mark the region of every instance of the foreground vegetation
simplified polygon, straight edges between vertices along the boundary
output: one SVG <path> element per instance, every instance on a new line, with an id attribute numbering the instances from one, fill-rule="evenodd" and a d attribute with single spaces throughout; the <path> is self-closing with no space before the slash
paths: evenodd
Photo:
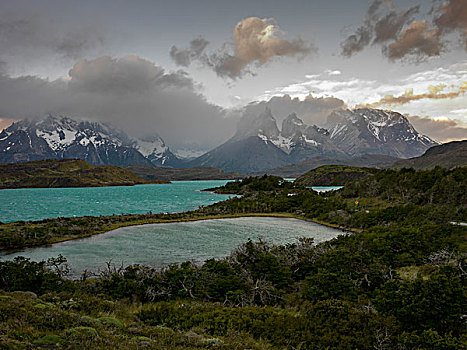
<path id="1" fill-rule="evenodd" d="M 139 184 L 150 183 L 147 181 L 137 176 L 130 171 L 116 166 L 94 166 L 83 160 L 77 159 L 50 159 L 44 160 L 20 163 L 4 164 L 0 164 L 0 189 L 27 188 L 47 188 L 70 187 L 92 187 L 115 186 L 127 186 Z M 157 183 L 163 183 L 168 181 L 157 181 Z"/>
<path id="2" fill-rule="evenodd" d="M 14 238 L 29 225 L 43 225 L 41 231 L 33 227 L 24 242 L 32 238 L 35 231 L 44 235 L 83 226 L 92 231 L 100 220 L 104 226 L 120 221 L 130 223 L 140 220 L 185 219 L 207 216 L 282 213 L 360 229 L 360 233 L 343 235 L 334 240 L 314 245 L 309 238 L 284 246 L 276 246 L 264 241 L 249 241 L 238 247 L 228 258 L 207 260 L 201 267 L 188 262 L 159 269 L 143 266 L 118 267 L 110 264 L 100 272 L 85 272 L 79 280 L 68 280 L 66 260 L 61 256 L 38 263 L 21 258 L 8 262 L 0 262 L 0 336 L 0 347 L 15 349 L 34 347 L 63 348 L 191 349 L 208 348 L 231 349 L 458 349 L 467 347 L 466 321 L 467 297 L 465 282 L 467 275 L 467 228 L 450 222 L 466 222 L 467 190 L 467 168 L 448 170 L 437 168 L 429 171 L 395 170 L 380 171 L 365 180 L 348 184 L 341 190 L 325 194 L 317 194 L 309 189 L 288 183 L 277 177 L 250 178 L 227 186 L 244 196 L 187 213 L 83 218 L 3 225 L 1 229 L 17 227 L 8 231 Z"/>

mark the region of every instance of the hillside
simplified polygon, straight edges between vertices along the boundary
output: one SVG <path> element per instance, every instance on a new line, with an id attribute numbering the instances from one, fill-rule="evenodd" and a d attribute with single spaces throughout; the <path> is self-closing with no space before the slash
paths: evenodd
<path id="1" fill-rule="evenodd" d="M 367 179 L 379 171 L 377 169 L 358 167 L 354 167 L 342 165 L 325 165 L 307 172 L 296 179 L 295 184 L 305 186 L 342 186 L 352 182 L 356 182 Z"/>
<path id="2" fill-rule="evenodd" d="M 54 160 L 50 159 L 30 162 L 10 164 L 0 164 L 0 189 L 28 188 L 87 187 L 94 187 L 130 185 L 148 183 L 128 170 L 115 166 L 94 166 L 83 160 L 77 159 Z"/>
<path id="3" fill-rule="evenodd" d="M 455 141 L 429 148 L 423 155 L 418 157 L 397 161 L 390 166 L 393 168 L 402 168 L 429 169 L 433 168 L 436 166 L 440 166 L 444 168 L 451 169 L 455 167 L 467 166 L 467 140 Z"/>
<path id="4" fill-rule="evenodd" d="M 261 172 L 255 173 L 252 175 L 261 175 L 266 174 L 289 178 L 298 177 L 306 172 L 317 168 L 324 165 L 344 165 L 358 167 L 368 167 L 383 168 L 395 162 L 398 158 L 392 156 L 376 154 L 366 154 L 358 157 L 345 159 L 340 159 L 321 157 L 315 157 L 307 159 L 299 163 L 291 165 L 279 166 L 279 167 Z"/>
<path id="5" fill-rule="evenodd" d="M 126 168 L 138 176 L 149 181 L 159 180 L 166 181 L 189 180 L 230 180 L 243 178 L 244 176 L 236 172 L 225 172 L 221 169 L 210 167 L 173 168 L 163 167 L 153 167 L 138 165 L 133 165 Z"/>

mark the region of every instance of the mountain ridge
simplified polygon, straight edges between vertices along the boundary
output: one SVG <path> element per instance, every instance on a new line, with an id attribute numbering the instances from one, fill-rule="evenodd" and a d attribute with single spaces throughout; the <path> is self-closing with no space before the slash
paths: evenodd
<path id="1" fill-rule="evenodd" d="M 189 166 L 211 166 L 219 168 L 225 171 L 237 171 L 241 173 L 255 173 L 282 166 L 293 165 L 315 157 L 323 157 L 333 159 L 348 159 L 373 154 L 398 158 L 407 158 L 420 155 L 430 147 L 438 143 L 428 137 L 417 132 L 406 117 L 396 112 L 373 109 L 338 110 L 330 113 L 325 129 L 314 125 L 306 125 L 294 112 L 284 119 L 280 131 L 270 108 L 266 107 L 264 111 L 257 116 L 251 113 L 246 113 L 238 124 L 237 130 L 233 137 L 220 146 L 189 162 Z"/>
<path id="2" fill-rule="evenodd" d="M 113 165 L 122 166 L 137 165 L 160 166 L 176 164 L 180 161 L 169 149 L 159 135 L 153 134 L 141 139 L 132 138 L 122 131 L 105 124 L 89 121 L 77 121 L 67 117 L 55 117 L 50 114 L 43 119 L 18 121 L 2 131 L 0 135 L 0 163 L 12 163 L 45 159 L 63 159 L 76 158 L 83 159 L 94 165 Z"/>

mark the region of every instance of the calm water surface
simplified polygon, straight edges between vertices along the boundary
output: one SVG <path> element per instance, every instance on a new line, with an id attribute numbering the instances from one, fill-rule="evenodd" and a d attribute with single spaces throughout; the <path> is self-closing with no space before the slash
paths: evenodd
<path id="1" fill-rule="evenodd" d="M 230 195 L 220 195 L 207 192 L 200 192 L 200 190 L 224 185 L 228 181 L 224 180 L 217 181 L 177 181 L 170 184 L 157 184 L 130 186 L 78 188 L 49 188 L 0 190 L 0 221 L 5 222 L 25 220 L 38 220 L 48 218 L 82 216 L 94 216 L 127 213 L 146 213 L 150 211 L 154 213 L 165 212 L 180 212 L 197 209 L 201 205 L 206 206 L 227 199 Z"/>
<path id="2" fill-rule="evenodd" d="M 278 244 L 282 244 L 294 242 L 300 237 L 313 237 L 315 243 L 333 239 L 344 232 L 306 221 L 284 218 L 249 217 L 231 219 L 218 219 L 193 222 L 145 225 L 122 228 L 106 233 L 87 238 L 58 243 L 48 247 L 29 249 L 12 254 L 0 256 L 0 260 L 10 260 L 19 255 L 25 256 L 37 261 L 61 254 L 67 258 L 73 270 L 73 275 L 76 276 L 86 269 L 95 271 L 104 267 L 106 262 L 111 261 L 117 265 L 141 264 L 155 266 L 162 266 L 189 260 L 199 263 L 213 257 L 217 258 L 226 256 L 239 245 L 250 239 L 256 240 L 261 237 L 268 241 Z"/>

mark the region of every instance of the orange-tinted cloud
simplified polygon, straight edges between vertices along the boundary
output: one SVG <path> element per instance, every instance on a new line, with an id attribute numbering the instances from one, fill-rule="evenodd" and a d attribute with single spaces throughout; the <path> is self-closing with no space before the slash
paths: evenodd
<path id="1" fill-rule="evenodd" d="M 437 10 L 438 17 L 434 21 L 434 22 L 442 32 L 450 32 L 461 29 L 461 37 L 467 50 L 467 4 L 465 0 L 450 0 L 450 1 L 443 3 Z"/>
<path id="2" fill-rule="evenodd" d="M 193 61 L 200 61 L 203 65 L 211 67 L 219 76 L 235 79 L 240 77 L 248 71 L 248 67 L 254 63 L 259 66 L 263 65 L 277 57 L 288 56 L 306 55 L 315 50 L 312 46 L 299 37 L 291 40 L 282 37 L 282 32 L 273 18 L 267 18 L 249 17 L 237 23 L 232 32 L 233 40 L 233 53 L 227 49 L 228 45 L 226 42 L 222 48 L 210 54 L 204 52 L 208 43 L 204 38 L 198 37 L 190 43 L 190 48 L 184 49 L 180 49 L 175 46 L 171 48 L 170 53 L 171 57 L 177 65 L 187 66 Z"/>
<path id="3" fill-rule="evenodd" d="M 414 16 L 419 13 L 420 7 L 415 6 L 403 11 L 395 12 L 393 1 L 374 0 L 369 6 L 362 25 L 357 29 L 355 33 L 349 36 L 341 43 L 342 55 L 348 57 L 372 44 L 382 44 L 382 53 L 392 61 L 403 59 L 407 57 L 415 58 L 415 61 L 420 61 L 427 57 L 441 56 L 441 54 L 449 49 L 450 44 L 445 35 L 454 32 L 458 32 L 467 50 L 467 0 L 449 0 L 444 2 L 428 14 L 424 14 L 425 20 L 415 20 Z"/>
<path id="4" fill-rule="evenodd" d="M 467 91 L 467 82 L 463 82 L 460 86 L 457 87 L 451 86 L 451 88 L 455 88 L 456 90 L 447 92 L 443 92 L 448 85 L 441 84 L 436 86 L 428 86 L 428 93 L 418 94 L 414 94 L 413 89 L 409 89 L 403 94 L 399 96 L 395 96 L 391 94 L 386 95 L 380 100 L 374 103 L 366 104 L 359 105 L 359 107 L 368 107 L 375 108 L 383 106 L 388 106 L 403 105 L 413 101 L 424 99 L 452 99 L 464 95 Z"/>
<path id="5" fill-rule="evenodd" d="M 431 28 L 428 21 L 413 21 L 408 27 L 403 30 L 394 42 L 383 48 L 383 52 L 389 59 L 394 60 L 400 59 L 408 55 L 413 55 L 418 58 L 440 56 L 443 50 L 443 44 L 441 41 L 440 31 L 435 28 Z"/>
<path id="6" fill-rule="evenodd" d="M 5 118 L 0 118 L 0 131 L 8 127 L 13 123 L 17 120 Z"/>

